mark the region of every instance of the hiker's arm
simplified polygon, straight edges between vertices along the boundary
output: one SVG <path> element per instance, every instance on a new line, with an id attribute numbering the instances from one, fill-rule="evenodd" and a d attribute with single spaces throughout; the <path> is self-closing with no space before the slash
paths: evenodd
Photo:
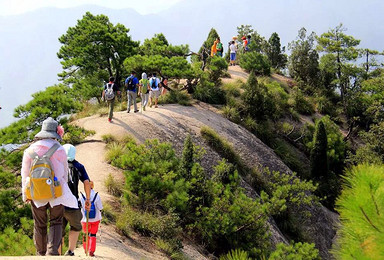
<path id="1" fill-rule="evenodd" d="M 85 180 L 84 183 L 84 190 L 86 194 L 85 208 L 86 210 L 90 210 L 91 205 L 90 201 L 90 197 L 91 187 L 90 182 L 89 180 Z"/>
<path id="2" fill-rule="evenodd" d="M 28 154 L 27 155 L 27 150 L 25 150 L 22 161 L 21 175 L 22 179 L 22 198 L 24 202 L 28 202 L 29 201 L 26 197 L 25 190 L 26 184 L 26 180 L 29 175 L 29 171 L 31 166 L 32 160 Z"/>

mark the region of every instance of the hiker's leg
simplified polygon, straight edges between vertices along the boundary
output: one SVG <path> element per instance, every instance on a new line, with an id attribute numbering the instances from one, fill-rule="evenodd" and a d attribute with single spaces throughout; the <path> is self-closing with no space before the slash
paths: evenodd
<path id="1" fill-rule="evenodd" d="M 109 108 L 109 112 L 108 117 L 111 121 L 113 117 L 114 101 L 116 99 L 111 99 L 113 100 L 108 101 Z"/>
<path id="2" fill-rule="evenodd" d="M 86 247 L 87 249 L 86 242 L 86 233 L 87 229 L 86 225 L 87 223 L 85 222 L 81 222 L 84 235 L 83 233 L 83 246 L 85 253 L 86 251 Z M 88 222 L 88 232 L 89 232 L 90 222 Z M 89 247 L 89 238 L 88 240 L 88 249 Z"/>
<path id="3" fill-rule="evenodd" d="M 61 242 L 58 250 L 61 256 L 63 254 L 62 250 L 64 246 L 64 238 L 66 234 L 65 229 L 66 231 L 66 227 L 68 223 L 67 218 L 67 210 L 64 210 L 64 214 L 62 226 L 62 240 Z"/>
<path id="4" fill-rule="evenodd" d="M 127 91 L 128 103 L 127 108 L 127 112 L 131 111 L 130 110 L 130 108 L 132 104 L 132 96 L 131 95 L 132 91 Z"/>
<path id="5" fill-rule="evenodd" d="M 136 103 L 137 93 L 136 92 L 132 92 L 132 96 L 134 107 L 134 111 L 135 111 L 139 110 L 137 108 L 137 101 Z"/>
<path id="6" fill-rule="evenodd" d="M 153 92 L 154 91 L 150 91 L 149 96 L 149 106 L 152 107 Z"/>
<path id="7" fill-rule="evenodd" d="M 49 206 L 49 204 L 46 205 L 39 208 L 37 208 L 33 202 L 31 202 L 32 210 L 32 214 L 34 222 L 34 243 L 37 251 L 37 255 L 45 256 L 47 249 L 47 218 L 48 220 L 47 211 L 47 205 Z"/>
<path id="8" fill-rule="evenodd" d="M 89 251 L 91 252 L 95 252 L 96 246 L 96 240 L 97 242 L 96 234 L 97 234 L 100 221 L 96 221 L 98 222 L 91 222 L 90 225 L 89 246 Z"/>
<path id="9" fill-rule="evenodd" d="M 62 236 L 62 223 L 64 212 L 64 206 L 62 205 L 58 205 L 51 208 L 52 207 L 49 208 L 50 212 L 50 224 L 48 238 L 48 255 L 59 255 L 58 249 L 61 242 Z"/>
<path id="10" fill-rule="evenodd" d="M 65 216 L 68 220 L 70 224 L 69 240 L 69 244 L 68 248 L 72 253 L 75 249 L 79 234 L 82 229 L 81 221 L 82 217 L 82 214 L 80 209 L 75 209 L 77 210 L 66 210 Z"/>

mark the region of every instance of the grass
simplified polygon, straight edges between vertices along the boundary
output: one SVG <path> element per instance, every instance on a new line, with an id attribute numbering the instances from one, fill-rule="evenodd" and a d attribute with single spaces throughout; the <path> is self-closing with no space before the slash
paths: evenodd
<path id="1" fill-rule="evenodd" d="M 192 103 L 192 99 L 190 95 L 185 91 L 173 90 L 174 91 L 169 91 L 164 95 L 160 96 L 158 104 L 177 104 L 185 106 L 190 106 Z"/>
<path id="2" fill-rule="evenodd" d="M 110 194 L 116 197 L 121 197 L 123 194 L 123 183 L 119 181 L 118 181 L 113 177 L 111 173 L 110 173 L 104 182 L 105 186 Z"/>

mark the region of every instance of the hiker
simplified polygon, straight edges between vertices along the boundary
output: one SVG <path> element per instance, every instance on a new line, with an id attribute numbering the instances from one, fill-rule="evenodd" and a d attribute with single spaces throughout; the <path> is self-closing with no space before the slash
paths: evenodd
<path id="1" fill-rule="evenodd" d="M 110 122 L 111 124 L 113 117 L 113 113 L 114 105 L 116 94 L 120 95 L 120 92 L 118 88 L 117 84 L 115 84 L 115 79 L 114 77 L 110 77 L 109 79 L 109 83 L 105 84 L 104 89 L 102 95 L 103 100 L 105 100 L 108 104 L 109 111 L 108 116 L 108 122 Z"/>
<path id="2" fill-rule="evenodd" d="M 74 252 L 80 231 L 82 230 L 81 219 L 82 219 L 81 204 L 79 200 L 79 196 L 78 189 L 79 180 L 83 183 L 86 196 L 85 204 L 86 210 L 90 210 L 91 205 L 90 201 L 90 197 L 91 189 L 90 180 L 84 166 L 75 159 L 76 149 L 73 145 L 69 144 L 62 145 L 63 146 L 67 156 L 69 172 L 68 170 L 68 185 L 72 193 L 76 198 L 79 204 L 74 208 L 69 207 L 65 207 L 64 212 L 64 216 L 62 228 L 62 246 L 64 245 L 64 241 L 65 231 L 67 225 L 69 222 L 70 228 L 68 239 L 69 243 L 68 250 L 64 255 L 70 256 L 74 256 Z"/>
<path id="3" fill-rule="evenodd" d="M 94 191 L 94 184 L 91 180 L 90 184 L 91 188 L 90 200 L 91 202 L 91 208 L 88 215 L 88 222 L 87 219 L 87 213 L 84 208 L 85 204 L 84 205 L 85 198 L 83 193 L 80 199 L 81 200 L 83 217 L 81 221 L 82 225 L 83 231 L 86 235 L 88 231 L 88 248 L 86 245 L 86 238 L 83 237 L 83 247 L 86 253 L 89 252 L 89 256 L 93 256 L 96 248 L 96 235 L 98 231 L 99 225 L 102 218 L 101 211 L 103 208 L 101 200 L 100 195 Z M 88 228 L 86 227 L 88 223 Z"/>
<path id="4" fill-rule="evenodd" d="M 150 103 L 150 107 L 152 107 L 153 101 L 154 98 L 155 108 L 159 107 L 157 106 L 159 95 L 160 97 L 160 79 L 156 77 L 156 73 L 153 73 L 151 78 L 149 82 L 150 84 Z"/>
<path id="5" fill-rule="evenodd" d="M 139 82 L 137 78 L 136 77 L 136 72 L 134 71 L 132 71 L 130 76 L 125 80 L 125 85 L 127 89 L 127 96 L 128 100 L 127 109 L 127 113 L 131 112 L 130 111 L 130 108 L 133 102 L 134 108 L 134 113 L 136 113 L 140 110 L 137 109 L 136 97 L 137 99 L 137 89 Z"/>
<path id="6" fill-rule="evenodd" d="M 232 41 L 230 47 L 229 46 L 230 50 L 230 64 L 231 66 L 235 66 L 236 64 L 235 65 L 236 55 L 237 49 L 235 45 L 235 41 Z"/>
<path id="7" fill-rule="evenodd" d="M 217 40 L 215 40 L 211 48 L 211 57 L 215 56 L 217 52 Z"/>
<path id="8" fill-rule="evenodd" d="M 223 44 L 221 42 L 220 38 L 217 38 L 216 42 L 217 40 L 216 48 L 217 52 L 216 55 L 220 57 L 222 57 L 223 53 Z"/>
<path id="9" fill-rule="evenodd" d="M 148 104 L 149 96 L 149 92 L 150 88 L 149 85 L 149 81 L 145 72 L 142 73 L 142 78 L 139 82 L 139 92 L 141 96 L 141 106 L 143 111 L 145 111 L 146 105 Z"/>
<path id="10" fill-rule="evenodd" d="M 249 50 L 247 38 L 244 36 L 242 37 L 243 43 L 243 51 L 246 52 Z"/>
<path id="11" fill-rule="evenodd" d="M 164 76 L 163 76 L 160 83 L 162 91 L 161 90 L 161 95 L 165 95 L 167 93 L 167 89 L 166 88 L 168 85 L 168 78 Z"/>
<path id="12" fill-rule="evenodd" d="M 41 131 L 35 135 L 34 142 L 25 150 L 22 161 L 21 175 L 22 177 L 22 197 L 24 202 L 31 203 L 32 214 L 34 222 L 34 243 L 37 251 L 37 255 L 59 255 L 58 249 L 60 245 L 62 236 L 62 224 L 64 212 L 64 206 L 75 208 L 78 204 L 76 199 L 72 194 L 67 183 L 68 179 L 68 170 L 67 157 L 64 149 L 58 141 L 61 141 L 65 130 L 53 119 L 50 117 L 43 121 Z M 49 223 L 49 232 L 46 231 Z M 49 216 L 46 212 L 49 211 Z"/>

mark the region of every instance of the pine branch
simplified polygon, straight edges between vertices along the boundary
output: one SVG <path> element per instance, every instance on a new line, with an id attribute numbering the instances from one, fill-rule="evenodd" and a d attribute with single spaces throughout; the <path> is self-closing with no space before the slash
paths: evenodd
<path id="1" fill-rule="evenodd" d="M 382 233 L 372 222 L 367 215 L 361 206 L 359 206 L 359 207 L 365 218 L 372 227 L 379 232 Z"/>

